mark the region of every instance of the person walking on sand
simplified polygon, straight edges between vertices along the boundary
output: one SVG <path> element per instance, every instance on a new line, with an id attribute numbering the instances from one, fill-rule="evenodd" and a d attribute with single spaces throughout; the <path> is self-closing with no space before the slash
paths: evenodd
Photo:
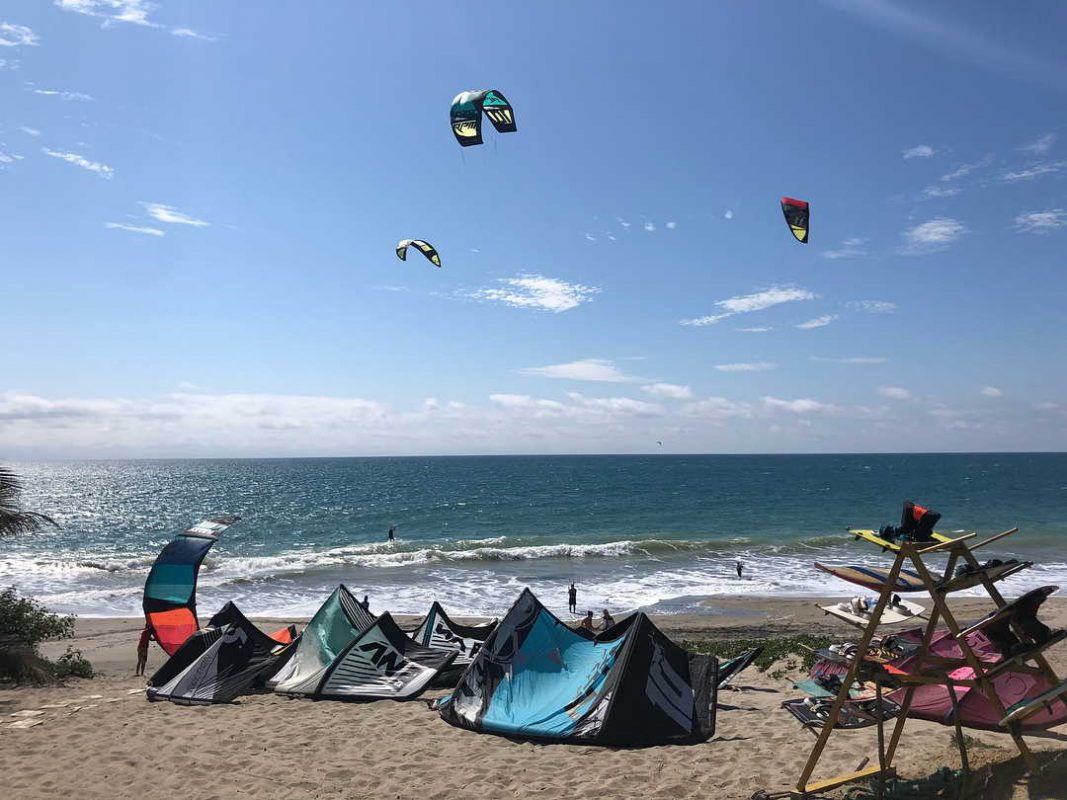
<path id="1" fill-rule="evenodd" d="M 387 541 L 391 542 L 395 541 L 395 524 L 390 524 L 388 531 L 387 537 Z"/>
<path id="2" fill-rule="evenodd" d="M 573 581 L 570 585 L 568 592 L 568 610 L 572 613 L 576 613 L 576 603 L 577 591 Z"/>
<path id="3" fill-rule="evenodd" d="M 741 560 L 737 560 L 736 565 L 736 573 L 738 578 L 742 578 L 743 565 Z"/>
<path id="4" fill-rule="evenodd" d="M 602 614 L 600 626 L 600 630 L 604 631 L 615 625 L 615 621 L 609 612 L 608 609 L 604 608 Z"/>
<path id="5" fill-rule="evenodd" d="M 156 636 L 150 625 L 146 624 L 141 632 L 137 647 L 137 661 L 135 671 L 135 676 L 143 676 L 147 661 L 149 645 L 150 641 L 156 640 Z"/>
<path id="6" fill-rule="evenodd" d="M 579 627 L 586 630 L 591 633 L 595 633 L 595 630 L 593 618 L 593 613 L 590 609 L 580 623 Z"/>

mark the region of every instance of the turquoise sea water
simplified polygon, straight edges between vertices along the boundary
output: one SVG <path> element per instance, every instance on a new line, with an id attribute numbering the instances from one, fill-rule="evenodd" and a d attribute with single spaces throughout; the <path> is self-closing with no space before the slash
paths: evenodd
<path id="1" fill-rule="evenodd" d="M 1011 591 L 1067 580 L 1067 454 L 474 457 L 67 462 L 15 464 L 26 483 L 25 506 L 54 516 L 63 528 L 0 546 L 0 586 L 13 584 L 58 609 L 89 615 L 137 615 L 145 576 L 157 552 L 176 532 L 207 516 L 228 513 L 242 516 L 213 549 L 200 575 L 200 609 L 209 613 L 231 598 L 250 614 L 310 614 L 338 581 L 371 596 L 373 609 L 420 614 L 435 597 L 457 613 L 500 614 L 527 584 L 557 611 L 565 608 L 565 585 L 577 582 L 581 608 L 692 610 L 701 595 L 851 593 L 812 568 L 811 562 L 886 563 L 887 556 L 844 535 L 846 526 L 874 527 L 898 521 L 901 501 L 909 498 L 942 512 L 941 532 L 963 529 L 992 533 L 1018 525 L 1022 531 L 989 551 L 989 557 L 1026 556 L 1040 564 L 1007 585 Z M 384 541 L 389 524 L 397 524 L 397 542 Z M 740 580 L 733 571 L 736 558 L 747 566 Z"/>

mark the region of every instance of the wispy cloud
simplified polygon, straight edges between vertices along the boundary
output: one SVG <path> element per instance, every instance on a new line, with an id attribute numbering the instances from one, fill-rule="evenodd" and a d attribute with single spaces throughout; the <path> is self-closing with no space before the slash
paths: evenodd
<path id="1" fill-rule="evenodd" d="M 906 160 L 917 158 L 931 158 L 937 151 L 929 145 L 921 144 L 902 151 L 902 158 Z"/>
<path id="2" fill-rule="evenodd" d="M 105 164 L 94 162 L 77 153 L 55 151 L 45 148 L 41 151 L 51 157 L 59 159 L 97 174 L 106 179 L 112 178 L 114 173 L 113 169 Z"/>
<path id="3" fill-rule="evenodd" d="M 612 360 L 592 358 L 565 363 L 538 367 L 522 368 L 518 370 L 521 375 L 572 380 L 617 383 L 639 383 L 647 379 L 627 375 L 617 368 Z"/>
<path id="4" fill-rule="evenodd" d="M 911 254 L 921 254 L 943 249 L 959 239 L 966 231 L 965 225 L 954 219 L 939 217 L 917 225 L 905 231 L 903 235 L 905 240 L 905 252 Z"/>
<path id="5" fill-rule="evenodd" d="M 1067 210 L 1058 208 L 1045 211 L 1020 214 L 1014 218 L 1015 227 L 1019 230 L 1030 233 L 1045 234 L 1067 226 Z"/>
<path id="6" fill-rule="evenodd" d="M 587 232 L 583 234 L 585 235 L 584 236 L 587 241 L 593 242 L 597 241 L 596 237 L 595 237 L 591 234 Z"/>
<path id="7" fill-rule="evenodd" d="M 689 386 L 666 383 L 654 383 L 640 387 L 643 391 L 653 396 L 666 399 L 688 399 L 692 397 L 693 393 Z"/>
<path id="8" fill-rule="evenodd" d="M 0 150 L 0 164 L 9 164 L 14 162 L 17 157 L 9 154 L 2 150 Z"/>
<path id="9" fill-rule="evenodd" d="M 145 226 L 139 226 L 120 223 L 108 222 L 104 224 L 107 228 L 148 235 L 159 237 L 165 236 L 165 232 L 159 229 Z"/>
<path id="10" fill-rule="evenodd" d="M 827 413 L 832 413 L 838 410 L 838 406 L 805 398 L 786 400 L 769 396 L 761 397 L 762 404 L 769 409 L 781 410 L 800 415 Z"/>
<path id="11" fill-rule="evenodd" d="M 0 70 L 5 70 L 14 71 L 19 69 L 21 63 L 19 59 L 14 59 L 0 58 Z"/>
<path id="12" fill-rule="evenodd" d="M 41 131 L 30 127 L 22 126 L 20 130 L 30 136 L 38 137 L 41 135 Z"/>
<path id="13" fill-rule="evenodd" d="M 795 327 L 799 329 L 806 330 L 828 326 L 830 324 L 837 318 L 836 315 L 823 315 L 798 324 Z"/>
<path id="14" fill-rule="evenodd" d="M 0 22 L 0 47 L 38 46 L 39 42 L 39 37 L 27 26 L 5 22 Z"/>
<path id="15" fill-rule="evenodd" d="M 218 40 L 217 36 L 201 33 L 186 27 L 178 27 L 171 29 L 171 34 L 178 37 L 209 42 L 214 42 Z"/>
<path id="16" fill-rule="evenodd" d="M 864 356 L 844 357 L 829 357 L 811 356 L 810 360 L 814 362 L 829 363 L 867 365 L 886 363 L 888 359 L 884 357 L 868 357 Z"/>
<path id="17" fill-rule="evenodd" d="M 149 27 L 159 27 L 159 25 L 149 20 L 149 15 L 156 8 L 155 4 L 144 0 L 55 0 L 55 5 L 64 10 L 102 19 L 105 26 L 120 22 Z"/>
<path id="18" fill-rule="evenodd" d="M 732 220 L 734 217 L 734 211 L 731 209 L 726 209 L 723 215 L 726 220 Z"/>
<path id="19" fill-rule="evenodd" d="M 645 222 L 643 225 L 643 229 L 647 232 L 655 232 L 657 228 L 655 224 L 651 222 Z"/>
<path id="20" fill-rule="evenodd" d="M 677 222 L 673 221 L 670 221 L 666 222 L 665 227 L 670 230 L 675 230 L 677 227 Z"/>
<path id="21" fill-rule="evenodd" d="M 805 289 L 791 286 L 773 286 L 767 289 L 746 295 L 737 296 L 715 302 L 714 305 L 720 309 L 719 313 L 698 318 L 680 321 L 682 325 L 693 326 L 704 326 L 714 324 L 726 318 L 739 314 L 764 310 L 783 303 L 815 299 L 817 295 Z"/>
<path id="22" fill-rule="evenodd" d="M 37 95 L 58 97 L 64 100 L 85 101 L 89 101 L 93 99 L 91 95 L 80 92 L 74 92 L 59 90 L 33 88 L 28 90 Z"/>
<path id="23" fill-rule="evenodd" d="M 986 386 L 980 390 L 980 394 L 985 397 L 992 398 L 998 398 L 1003 396 L 1003 391 L 998 388 L 990 386 Z"/>
<path id="24" fill-rule="evenodd" d="M 1043 162 L 1022 169 L 1005 171 L 1000 174 L 999 178 L 1002 182 L 1011 183 L 1030 180 L 1041 176 L 1058 172 L 1067 166 L 1067 161 L 1058 161 L 1056 162 Z"/>
<path id="25" fill-rule="evenodd" d="M 208 227 L 210 223 L 201 219 L 196 218 L 179 211 L 174 207 L 166 204 L 150 202 L 142 202 L 148 215 L 157 221 L 162 223 L 187 225 L 195 227 Z"/>
<path id="26" fill-rule="evenodd" d="M 1050 132 L 1044 134 L 1035 141 L 1019 147 L 1018 150 L 1037 155 L 1042 155 L 1048 152 L 1051 148 L 1056 139 L 1056 135 Z"/>
<path id="27" fill-rule="evenodd" d="M 770 362 L 744 362 L 740 363 L 728 363 L 715 365 L 716 370 L 724 372 L 742 372 L 765 371 L 775 369 L 777 364 Z"/>
<path id="28" fill-rule="evenodd" d="M 886 301 L 868 300 L 847 301 L 845 306 L 851 310 L 867 313 L 894 313 L 897 309 L 897 305 L 891 302 Z"/>
<path id="29" fill-rule="evenodd" d="M 526 274 L 515 277 L 497 280 L 503 287 L 483 288 L 467 295 L 475 299 L 493 302 L 499 302 L 512 307 L 534 309 L 555 312 L 561 312 L 573 309 L 587 302 L 591 302 L 594 295 L 600 292 L 599 288 L 565 281 L 536 274 Z"/>
<path id="30" fill-rule="evenodd" d="M 914 395 L 907 389 L 900 387 L 879 387 L 878 394 L 889 399 L 902 400 L 909 400 L 914 399 Z"/>
<path id="31" fill-rule="evenodd" d="M 830 259 L 835 259 L 857 257 L 863 256 L 867 254 L 865 247 L 867 239 L 860 237 L 853 237 L 843 240 L 839 248 L 825 251 L 822 252 L 822 257 Z"/>
<path id="32" fill-rule="evenodd" d="M 631 227 L 631 223 L 618 216 L 617 221 L 621 227 L 625 229 L 629 229 Z"/>
<path id="33" fill-rule="evenodd" d="M 946 187 L 935 185 L 925 187 L 920 195 L 922 199 L 930 199 L 951 197 L 960 193 L 961 189 L 957 187 Z"/>
<path id="34" fill-rule="evenodd" d="M 759 326 L 755 327 L 736 328 L 736 330 L 740 332 L 753 333 L 762 333 L 769 332 L 774 330 L 774 328 L 770 326 Z"/>

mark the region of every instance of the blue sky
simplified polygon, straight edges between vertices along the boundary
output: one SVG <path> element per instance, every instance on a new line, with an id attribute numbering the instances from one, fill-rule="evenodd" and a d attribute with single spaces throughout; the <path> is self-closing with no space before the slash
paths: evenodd
<path id="1" fill-rule="evenodd" d="M 610 452 L 795 452 L 1064 449 L 1067 444 L 1067 345 L 1061 311 L 1067 296 L 1067 60 L 1061 44 L 1067 9 L 1055 3 L 1030 3 L 1025 14 L 997 3 L 812 2 L 784 13 L 780 3 L 412 3 L 243 3 L 8 0 L 0 13 L 0 258 L 7 345 L 0 356 L 0 458 Z M 519 131 L 460 149 L 448 128 L 447 109 L 456 92 L 497 87 L 514 104 Z M 782 194 L 812 202 L 811 243 L 793 242 L 777 205 Z M 433 242 L 445 265 L 437 270 L 416 253 L 399 262 L 394 243 L 410 236 Z"/>

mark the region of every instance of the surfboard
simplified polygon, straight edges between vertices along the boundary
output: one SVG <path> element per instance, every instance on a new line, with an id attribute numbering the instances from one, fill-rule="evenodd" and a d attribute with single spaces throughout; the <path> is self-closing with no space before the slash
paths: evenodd
<path id="1" fill-rule="evenodd" d="M 819 569 L 850 582 L 880 592 L 886 584 L 891 570 L 887 568 L 871 567 L 853 565 L 831 566 L 815 562 L 815 566 Z M 902 569 L 899 574 L 893 586 L 893 591 L 900 593 L 924 591 L 925 585 L 919 575 L 913 572 Z"/>
<path id="2" fill-rule="evenodd" d="M 889 625 L 913 620 L 924 613 L 925 609 L 923 605 L 910 601 L 902 600 L 898 606 L 887 606 L 883 611 L 878 625 Z M 858 627 L 866 628 L 870 621 L 870 613 L 857 614 L 852 611 L 851 604 L 847 601 L 835 604 L 817 606 L 823 611 Z"/>
<path id="3" fill-rule="evenodd" d="M 1016 722 L 1019 722 L 1037 712 L 1047 705 L 1058 699 L 1063 699 L 1067 694 L 1067 681 L 1063 681 L 1040 694 L 1030 698 L 1025 698 L 1007 709 L 1007 714 L 1000 724 L 1006 726 Z"/>
<path id="4" fill-rule="evenodd" d="M 885 550 L 896 552 L 900 550 L 901 543 L 885 539 L 880 536 L 877 531 L 862 529 L 848 529 L 848 533 L 852 534 L 857 540 L 865 540 L 878 546 Z M 908 542 L 923 546 L 931 546 L 935 544 L 955 541 L 955 538 L 934 532 L 930 541 L 918 542 Z"/>
<path id="5" fill-rule="evenodd" d="M 940 584 L 938 588 L 943 593 L 958 591 L 981 585 L 984 579 L 996 582 L 1024 569 L 1031 567 L 1034 563 L 1027 561 L 1022 562 L 1013 559 L 998 565 L 962 574 Z"/>
<path id="6" fill-rule="evenodd" d="M 1038 599 L 1041 603 L 1060 588 L 1056 586 L 1045 586 L 1030 591 L 998 608 L 988 614 L 961 632 L 957 638 L 961 638 L 989 626 L 1010 616 L 1020 605 Z"/>

